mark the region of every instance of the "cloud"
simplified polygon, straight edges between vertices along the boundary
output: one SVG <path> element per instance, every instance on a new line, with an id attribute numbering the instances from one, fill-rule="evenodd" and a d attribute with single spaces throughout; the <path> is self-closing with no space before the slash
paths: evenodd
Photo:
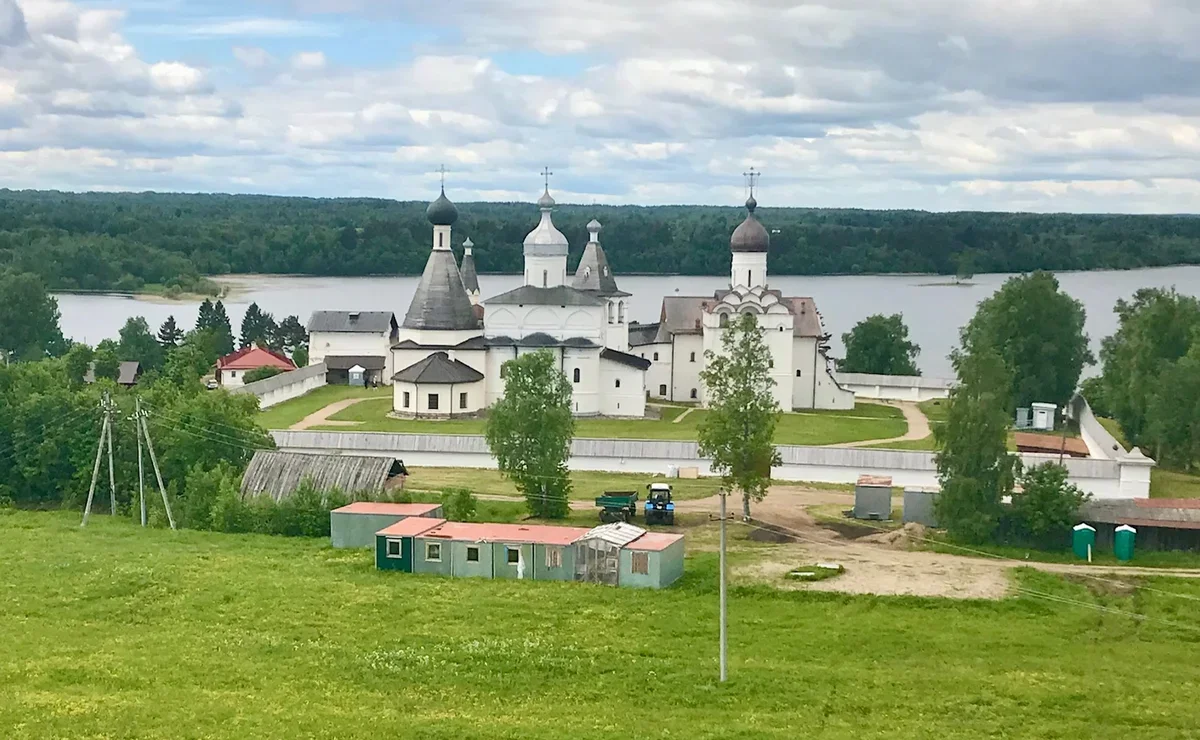
<path id="1" fill-rule="evenodd" d="M 323 70 L 327 64 L 327 60 L 325 54 L 320 51 L 308 51 L 295 54 L 291 60 L 291 68 L 300 72 L 313 72 Z"/>
<path id="2" fill-rule="evenodd" d="M 244 46 L 235 46 L 232 50 L 232 54 L 236 60 L 248 69 L 256 70 L 266 68 L 273 65 L 275 61 L 274 57 L 268 52 L 260 47 Z"/>
<path id="3" fill-rule="evenodd" d="M 241 17 L 181 24 L 158 24 L 133 26 L 130 30 L 140 33 L 198 38 L 211 37 L 322 37 L 337 36 L 338 30 L 330 25 L 294 19 L 263 17 Z"/>

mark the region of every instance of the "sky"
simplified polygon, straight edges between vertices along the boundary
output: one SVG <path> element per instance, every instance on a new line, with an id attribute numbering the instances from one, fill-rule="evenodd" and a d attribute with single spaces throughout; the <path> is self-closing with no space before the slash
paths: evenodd
<path id="1" fill-rule="evenodd" d="M 744 171 L 762 171 L 757 200 L 765 206 L 1156 213 L 1200 213 L 1200 2 L 1193 0 L 463 0 L 0 0 L 0 187 L 73 190 L 142 190 L 432 199 L 444 164 L 447 193 L 453 200 L 536 200 L 546 166 L 559 202 L 739 204 L 745 197 Z"/>

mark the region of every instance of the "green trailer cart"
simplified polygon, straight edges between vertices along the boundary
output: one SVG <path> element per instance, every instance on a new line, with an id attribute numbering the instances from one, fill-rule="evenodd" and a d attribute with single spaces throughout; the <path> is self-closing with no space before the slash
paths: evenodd
<path id="1" fill-rule="evenodd" d="M 602 522 L 609 523 L 621 521 L 628 522 L 636 517 L 637 509 L 637 504 L 639 497 L 637 492 L 606 492 L 595 499 L 595 505 L 600 508 L 599 517 Z"/>

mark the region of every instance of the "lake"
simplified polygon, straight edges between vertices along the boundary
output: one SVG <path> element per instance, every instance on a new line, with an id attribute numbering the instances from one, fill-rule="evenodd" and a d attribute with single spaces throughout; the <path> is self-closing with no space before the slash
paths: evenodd
<path id="1" fill-rule="evenodd" d="M 842 354 L 840 335 L 869 314 L 903 313 L 912 340 L 922 347 L 919 364 L 925 375 L 952 376 L 948 354 L 957 341 L 959 328 L 971 318 L 979 301 L 991 295 L 1010 275 L 978 275 L 965 285 L 955 285 L 952 278 L 941 276 L 770 276 L 770 286 L 789 295 L 814 297 L 832 341 L 835 356 Z M 231 276 L 218 279 L 232 290 L 225 302 L 236 336 L 244 310 L 253 301 L 278 320 L 290 314 L 298 315 L 304 324 L 314 310 L 391 310 L 401 320 L 419 280 L 419 276 L 360 278 L 260 276 Z M 1087 330 L 1098 356 L 1099 340 L 1116 330 L 1116 316 L 1111 312 L 1117 299 L 1130 296 L 1141 287 L 1172 287 L 1200 297 L 1200 265 L 1135 270 L 1062 273 L 1058 276 L 1063 289 L 1083 303 L 1087 311 Z M 194 326 L 198 303 L 106 294 L 58 294 L 63 330 L 68 337 L 92 344 L 115 335 L 129 316 L 144 316 L 154 330 L 171 314 L 184 330 Z M 728 285 L 728 277 L 618 276 L 620 288 L 633 294 L 630 319 L 643 322 L 657 321 L 662 295 L 707 295 Z M 480 275 L 482 296 L 496 295 L 520 285 L 521 275 Z"/>

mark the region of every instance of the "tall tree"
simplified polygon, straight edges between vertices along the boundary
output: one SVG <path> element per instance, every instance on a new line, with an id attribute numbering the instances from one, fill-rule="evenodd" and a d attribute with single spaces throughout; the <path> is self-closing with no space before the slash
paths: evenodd
<path id="1" fill-rule="evenodd" d="M 211 329 L 215 338 L 216 348 L 221 356 L 234 352 L 234 339 L 229 318 L 222 301 L 218 299 L 213 307 L 212 314 L 211 326 L 205 328 Z"/>
<path id="2" fill-rule="evenodd" d="M 309 335 L 297 316 L 289 315 L 280 322 L 276 333 L 279 349 L 285 351 L 295 359 L 295 353 L 301 349 L 308 349 Z M 300 366 L 298 360 L 296 365 Z"/>
<path id="3" fill-rule="evenodd" d="M 14 273 L 0 270 L 0 350 L 11 360 L 36 360 L 51 356 L 59 356 L 67 351 L 67 343 L 64 339 L 59 324 L 60 315 L 57 302 L 47 291 L 41 279 L 31 273 Z"/>
<path id="4" fill-rule="evenodd" d="M 992 297 L 981 302 L 975 315 L 962 331 L 962 346 L 971 351 L 988 348 L 1001 357 L 1008 372 L 1010 384 L 1005 397 L 1006 408 L 1026 407 L 1035 402 L 1045 402 L 1065 406 L 1075 391 L 1084 366 L 1095 361 L 1088 345 L 1088 338 L 1084 331 L 1085 312 L 1081 302 L 1060 291 L 1055 275 L 1041 271 L 1010 278 Z"/>
<path id="5" fill-rule="evenodd" d="M 935 510 L 939 522 L 954 539 L 970 542 L 984 542 L 994 534 L 1000 520 L 1002 498 L 1012 493 L 1017 459 L 1006 450 L 1009 422 L 1006 399 L 1011 382 L 1003 360 L 988 346 L 972 351 L 958 350 L 951 356 L 958 376 L 958 384 L 951 390 L 945 423 L 934 427 L 934 433 L 939 449 L 935 457 L 941 490 L 935 501 Z"/>
<path id="6" fill-rule="evenodd" d="M 1171 290 L 1155 289 L 1138 290 L 1131 301 L 1119 300 L 1114 309 L 1119 321 L 1118 331 L 1102 341 L 1101 354 L 1105 395 L 1108 406 L 1130 441 L 1139 445 L 1147 444 L 1146 432 L 1150 424 L 1150 408 L 1156 395 L 1174 390 L 1160 382 L 1162 373 L 1188 353 L 1200 328 L 1200 300 Z"/>
<path id="7" fill-rule="evenodd" d="M 178 328 L 174 316 L 170 314 L 160 327 L 158 334 L 158 341 L 165 349 L 173 349 L 177 347 L 184 334 L 182 330 Z"/>
<path id="8" fill-rule="evenodd" d="M 491 409 L 486 422 L 485 437 L 501 471 L 526 498 L 529 509 L 535 516 L 547 518 L 566 517 L 571 483 L 567 466 L 575 425 L 571 410 L 571 386 L 551 352 L 544 350 L 523 355 L 503 364 L 504 396 Z"/>
<path id="9" fill-rule="evenodd" d="M 82 385 L 94 359 L 94 351 L 90 346 L 80 343 L 74 343 L 66 355 L 65 360 L 67 378 L 72 387 L 78 387 Z"/>
<path id="10" fill-rule="evenodd" d="M 247 309 L 243 317 L 241 328 L 239 346 L 245 348 L 254 345 L 275 348 L 276 344 L 275 339 L 277 328 L 271 314 L 263 312 L 254 301 Z"/>
<path id="11" fill-rule="evenodd" d="M 1200 329 L 1194 336 L 1190 353 L 1174 362 L 1168 363 L 1159 376 L 1149 400 L 1146 429 L 1138 436 L 1153 452 L 1153 457 L 1166 466 L 1185 471 L 1200 469 Z"/>
<path id="12" fill-rule="evenodd" d="M 747 313 L 730 323 L 722 335 L 721 353 L 706 352 L 706 366 L 699 376 L 705 387 L 708 408 L 698 427 L 699 450 L 701 455 L 712 459 L 711 468 L 720 475 L 726 491 L 741 491 L 743 498 L 743 517 L 750 520 L 750 501 L 760 501 L 766 496 L 771 480 L 772 467 L 780 464 L 780 456 L 772 441 L 781 411 L 772 391 L 775 383 L 770 374 L 773 363 L 762 332 L 752 314 Z"/>
<path id="13" fill-rule="evenodd" d="M 105 379 L 116 381 L 119 377 L 120 361 L 117 345 L 110 340 L 106 340 L 99 344 L 94 354 L 93 375 L 96 380 Z"/>
<path id="14" fill-rule="evenodd" d="M 921 375 L 915 363 L 921 347 L 908 340 L 908 329 L 900 313 L 889 316 L 874 314 L 856 324 L 851 331 L 842 335 L 842 340 L 846 348 L 846 357 L 838 365 L 839 370 L 845 372 L 912 376 Z"/>
<path id="15" fill-rule="evenodd" d="M 213 302 L 207 298 L 200 304 L 196 326 L 197 329 L 215 329 L 215 320 L 214 307 Z"/>
<path id="16" fill-rule="evenodd" d="M 144 371 L 156 370 L 161 369 L 165 355 L 164 349 L 157 339 L 150 331 L 148 323 L 144 317 L 133 317 L 128 319 L 119 333 L 119 345 L 117 350 L 118 358 L 123 361 L 138 361 Z"/>

